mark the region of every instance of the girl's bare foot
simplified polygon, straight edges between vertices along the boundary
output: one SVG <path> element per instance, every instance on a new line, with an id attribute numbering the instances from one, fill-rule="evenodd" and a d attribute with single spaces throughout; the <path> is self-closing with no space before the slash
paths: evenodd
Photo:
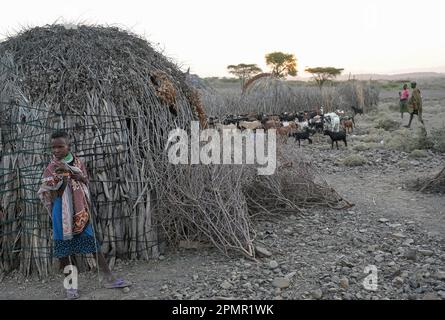
<path id="1" fill-rule="evenodd" d="M 66 292 L 67 299 L 72 300 L 78 299 L 80 296 L 77 289 L 67 289 Z"/>
<path id="2" fill-rule="evenodd" d="M 119 288 L 123 288 L 131 286 L 131 283 L 128 282 L 122 279 L 114 279 L 116 280 L 108 281 L 107 281 L 106 285 L 105 283 L 105 287 L 110 289 Z"/>

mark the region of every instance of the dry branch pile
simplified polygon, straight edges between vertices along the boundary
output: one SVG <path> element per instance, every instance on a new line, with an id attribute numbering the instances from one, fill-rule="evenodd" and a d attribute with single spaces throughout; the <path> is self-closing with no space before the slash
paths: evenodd
<path id="1" fill-rule="evenodd" d="M 318 206 L 329 207 L 335 209 L 344 209 L 354 206 L 344 199 L 331 187 L 327 183 L 311 164 L 308 160 L 304 159 L 298 151 L 290 149 L 286 145 L 277 144 L 277 154 L 278 166 L 275 174 L 268 176 L 261 176 L 251 175 L 252 180 L 244 185 L 244 190 L 251 215 L 258 215 L 259 213 L 268 214 L 299 213 L 303 209 L 309 209 Z"/>

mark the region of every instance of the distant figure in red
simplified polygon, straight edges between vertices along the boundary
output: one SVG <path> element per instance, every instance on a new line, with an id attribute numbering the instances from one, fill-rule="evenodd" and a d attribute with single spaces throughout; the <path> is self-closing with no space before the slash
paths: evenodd
<path id="1" fill-rule="evenodd" d="M 402 92 L 399 92 L 400 104 L 399 102 L 400 108 L 401 117 L 403 120 L 403 114 L 406 112 L 408 112 L 408 101 L 410 93 L 407 84 L 404 84 Z"/>

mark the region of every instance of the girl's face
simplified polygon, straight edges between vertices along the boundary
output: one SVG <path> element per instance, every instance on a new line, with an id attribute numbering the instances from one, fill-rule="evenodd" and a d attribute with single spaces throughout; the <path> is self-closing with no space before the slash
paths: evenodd
<path id="1" fill-rule="evenodd" d="M 58 138 L 52 139 L 51 145 L 53 154 L 56 158 L 58 160 L 60 160 L 67 156 L 70 150 L 69 145 L 65 138 L 59 137 L 61 138 Z"/>

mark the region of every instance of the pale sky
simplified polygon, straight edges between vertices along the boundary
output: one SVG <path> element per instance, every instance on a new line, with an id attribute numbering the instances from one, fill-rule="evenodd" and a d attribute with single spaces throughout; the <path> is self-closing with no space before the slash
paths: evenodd
<path id="1" fill-rule="evenodd" d="M 143 36 L 184 67 L 201 76 L 228 76 L 226 69 L 228 64 L 254 63 L 267 70 L 264 57 L 267 52 L 280 51 L 295 54 L 298 60 L 298 67 L 300 76 L 306 66 L 332 66 L 345 68 L 345 73 L 392 73 L 418 71 L 445 71 L 445 0 L 375 0 L 371 1 L 349 0 L 267 0 L 226 0 L 222 1 L 202 0 L 118 0 L 97 1 L 89 0 L 63 1 L 59 0 L 45 0 L 33 1 L 11 0 L 2 2 L 0 14 L 0 30 L 1 38 L 26 26 L 36 26 L 60 21 L 118 25 Z"/>

